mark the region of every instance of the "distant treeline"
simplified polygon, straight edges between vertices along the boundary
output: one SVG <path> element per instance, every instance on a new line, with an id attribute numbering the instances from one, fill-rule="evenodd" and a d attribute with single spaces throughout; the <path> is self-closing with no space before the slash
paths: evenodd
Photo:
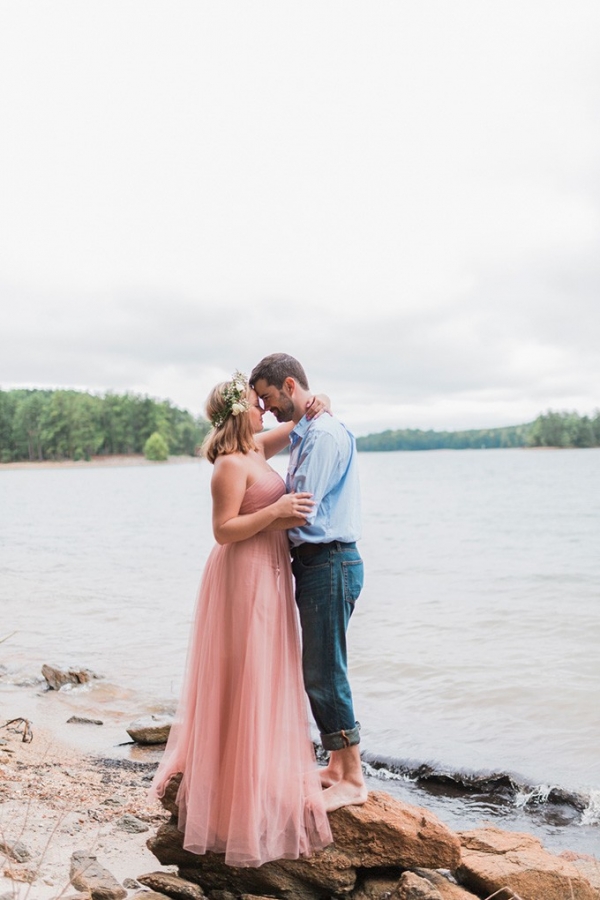
<path id="1" fill-rule="evenodd" d="M 142 453 L 150 436 L 160 435 L 171 455 L 194 455 L 210 427 L 207 421 L 169 403 L 130 393 L 96 395 L 72 390 L 0 390 L 0 461 L 86 459 L 99 455 Z M 500 428 L 450 432 L 412 429 L 390 430 L 356 439 L 359 451 L 377 451 L 530 447 L 600 447 L 600 409 L 592 417 L 580 416 L 574 412 L 547 412 L 528 424 Z"/>
<path id="2" fill-rule="evenodd" d="M 439 431 L 425 431 L 413 429 L 392 430 L 357 438 L 357 446 L 360 451 L 379 451 L 449 449 L 476 449 L 522 447 L 539 447 L 580 448 L 600 446 L 600 409 L 592 417 L 581 416 L 573 412 L 559 412 L 549 411 L 528 424 L 499 428 L 449 432 Z"/>
<path id="3" fill-rule="evenodd" d="M 168 452 L 174 455 L 193 455 L 209 428 L 208 422 L 168 403 L 131 393 L 121 394 L 106 393 L 102 396 L 70 390 L 0 390 L 0 461 L 36 460 L 88 459 L 95 455 L 128 454 L 142 453 L 149 437 L 157 433 L 166 441 Z"/>

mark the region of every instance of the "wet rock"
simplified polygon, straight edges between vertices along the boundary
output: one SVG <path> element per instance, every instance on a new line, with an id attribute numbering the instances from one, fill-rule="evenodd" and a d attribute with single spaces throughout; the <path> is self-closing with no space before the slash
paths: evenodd
<path id="1" fill-rule="evenodd" d="M 507 888 L 524 900 L 594 900 L 598 900 L 599 894 L 573 863 L 548 852 L 543 848 L 539 840 L 527 834 L 505 832 L 494 828 L 486 828 L 461 833 L 462 861 L 459 870 L 461 881 L 476 893 L 487 896 Z"/>
<path id="2" fill-rule="evenodd" d="M 71 855 L 70 878 L 71 883 L 77 890 L 89 892 L 91 900 L 123 900 L 127 896 L 127 892 L 108 870 L 99 864 L 96 856 L 92 855 L 85 851 L 76 851 Z"/>
<path id="3" fill-rule="evenodd" d="M 87 718 L 74 715 L 67 720 L 67 724 L 90 724 L 98 726 L 103 726 L 103 720 L 93 719 Z"/>
<path id="4" fill-rule="evenodd" d="M 136 720 L 126 729 L 132 740 L 138 743 L 148 745 L 164 743 L 167 741 L 173 721 L 173 716 L 166 716 L 150 715 Z"/>
<path id="5" fill-rule="evenodd" d="M 13 842 L 0 838 L 0 852 L 10 859 L 20 863 L 24 863 L 31 859 L 31 853 L 23 843 L 19 840 Z"/>
<path id="6" fill-rule="evenodd" d="M 42 667 L 42 673 L 50 689 L 58 691 L 67 684 L 82 684 L 98 677 L 93 672 L 85 668 L 79 669 L 62 669 L 45 664 Z"/>
<path id="7" fill-rule="evenodd" d="M 149 826 L 144 822 L 132 814 L 125 814 L 114 823 L 117 829 L 130 833 L 140 833 L 149 831 Z"/>
<path id="8" fill-rule="evenodd" d="M 455 869 L 460 860 L 460 844 L 457 836 L 452 832 L 432 813 L 426 809 L 409 805 L 394 799 L 384 792 L 370 792 L 367 803 L 362 806 L 349 806 L 330 813 L 330 823 L 336 847 L 342 849 L 351 858 L 353 866 L 371 868 L 397 866 L 403 868 L 425 867 Z"/>
<path id="9" fill-rule="evenodd" d="M 150 888 L 177 900 L 204 900 L 205 895 L 200 886 L 192 883 L 176 875 L 162 872 L 155 872 L 137 877 L 140 883 Z"/>

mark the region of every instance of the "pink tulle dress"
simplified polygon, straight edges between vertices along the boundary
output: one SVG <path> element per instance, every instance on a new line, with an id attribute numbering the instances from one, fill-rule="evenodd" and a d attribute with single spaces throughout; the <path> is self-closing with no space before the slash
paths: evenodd
<path id="1" fill-rule="evenodd" d="M 270 860 L 308 855 L 332 842 L 310 736 L 302 677 L 298 629 L 286 532 L 262 533 L 243 541 L 214 547 L 209 557 L 200 589 L 184 685 L 175 722 L 150 792 L 161 797 L 171 775 L 184 772 L 178 795 L 180 830 L 184 832 L 184 848 L 198 854 L 213 851 L 225 854 L 225 863 L 234 866 L 258 866 Z M 248 488 L 239 513 L 248 514 L 274 502 L 286 491 L 280 476 L 272 470 Z"/>

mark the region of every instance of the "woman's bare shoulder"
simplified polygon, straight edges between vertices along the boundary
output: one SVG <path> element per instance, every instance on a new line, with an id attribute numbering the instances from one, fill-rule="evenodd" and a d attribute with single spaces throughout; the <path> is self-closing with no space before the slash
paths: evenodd
<path id="1" fill-rule="evenodd" d="M 240 490 L 244 490 L 248 479 L 248 464 L 244 454 L 240 453 L 219 455 L 215 460 L 211 481 L 211 487 L 213 495 L 219 494 L 223 491 Z"/>
<path id="2" fill-rule="evenodd" d="M 247 455 L 240 452 L 219 455 L 215 460 L 214 465 L 214 473 L 221 472 L 225 473 L 232 472 L 238 472 L 242 470 L 246 470 L 248 466 L 248 459 Z"/>

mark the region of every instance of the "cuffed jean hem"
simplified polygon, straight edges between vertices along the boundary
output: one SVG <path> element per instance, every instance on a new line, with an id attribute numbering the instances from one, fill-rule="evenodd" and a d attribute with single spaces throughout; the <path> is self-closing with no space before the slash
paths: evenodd
<path id="1" fill-rule="evenodd" d="M 360 731 L 358 722 L 355 727 L 349 730 L 343 730 L 330 734 L 320 734 L 321 742 L 324 749 L 329 751 L 336 750 L 342 750 L 360 743 Z"/>

